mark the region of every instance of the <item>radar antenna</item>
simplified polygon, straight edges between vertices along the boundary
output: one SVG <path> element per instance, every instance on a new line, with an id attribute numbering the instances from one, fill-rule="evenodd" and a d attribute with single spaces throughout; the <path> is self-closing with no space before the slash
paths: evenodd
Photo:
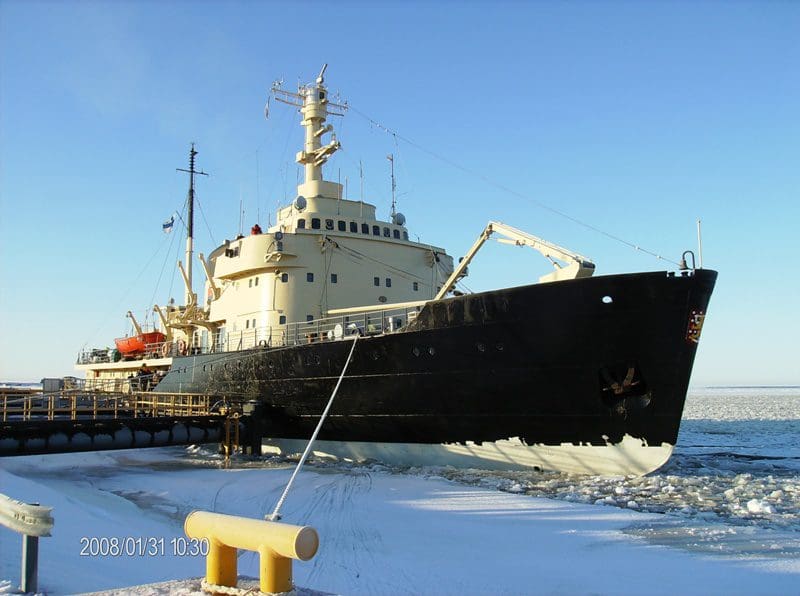
<path id="1" fill-rule="evenodd" d="M 315 83 L 299 85 L 297 93 L 282 89 L 282 81 L 277 81 L 272 84 L 270 97 L 274 97 L 276 101 L 297 107 L 302 115 L 301 125 L 306 128 L 305 148 L 296 154 L 296 162 L 305 166 L 305 182 L 322 181 L 322 167 L 333 153 L 341 147 L 331 124 L 324 125 L 328 115 L 343 116 L 348 107 L 347 103 L 333 103 L 328 100 L 327 89 L 324 84 L 324 75 L 327 68 L 327 63 L 322 66 Z M 322 146 L 321 136 L 331 132 L 331 142 Z"/>
<path id="2" fill-rule="evenodd" d="M 392 153 L 386 156 L 391 165 L 391 191 L 392 195 L 391 212 L 392 221 L 394 221 L 396 214 L 396 181 L 394 171 L 394 157 Z"/>

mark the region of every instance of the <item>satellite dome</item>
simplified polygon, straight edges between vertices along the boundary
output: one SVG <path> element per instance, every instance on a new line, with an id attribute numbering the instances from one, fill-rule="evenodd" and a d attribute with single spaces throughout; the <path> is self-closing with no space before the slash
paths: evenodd
<path id="1" fill-rule="evenodd" d="M 301 195 L 298 195 L 294 201 L 294 206 L 298 211 L 302 211 L 306 208 L 307 204 L 307 202 L 306 198 Z"/>
<path id="2" fill-rule="evenodd" d="M 396 225 L 402 226 L 405 224 L 406 220 L 405 216 L 401 213 L 398 212 L 392 215 L 392 222 Z"/>

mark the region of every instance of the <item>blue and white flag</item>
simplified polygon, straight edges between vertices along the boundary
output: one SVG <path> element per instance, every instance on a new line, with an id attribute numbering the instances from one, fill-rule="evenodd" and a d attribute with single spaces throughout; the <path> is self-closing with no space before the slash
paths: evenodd
<path id="1" fill-rule="evenodd" d="M 162 225 L 162 230 L 166 233 L 170 233 L 172 230 L 174 223 L 174 216 L 175 215 L 171 216 L 169 220 L 165 221 Z"/>

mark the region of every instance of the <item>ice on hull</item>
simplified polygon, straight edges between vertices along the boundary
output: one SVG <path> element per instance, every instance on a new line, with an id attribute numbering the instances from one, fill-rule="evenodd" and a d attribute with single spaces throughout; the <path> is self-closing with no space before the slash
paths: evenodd
<path id="1" fill-rule="evenodd" d="M 688 333 L 695 313 L 705 310 L 717 273 L 699 270 L 688 276 L 648 273 L 600 277 L 506 289 L 428 303 L 406 330 L 361 338 L 346 376 L 319 439 L 343 444 L 422 445 L 430 455 L 432 446 L 447 446 L 441 463 L 490 468 L 511 460 L 514 466 L 604 474 L 644 474 L 664 464 L 676 440 L 697 343 Z M 245 353 L 205 355 L 176 360 L 160 391 L 200 391 L 245 397 L 260 403 L 264 438 L 305 440 L 311 435 L 349 351 L 350 342 L 332 340 L 274 349 L 256 349 Z M 414 466 L 415 448 L 398 448 Z M 506 443 L 510 437 L 519 437 L 519 450 Z M 359 451 L 343 457 L 373 457 Z"/>
<path id="2" fill-rule="evenodd" d="M 402 466 L 440 466 L 469 467 L 491 470 L 514 470 L 525 469 L 594 475 L 627 475 L 642 476 L 663 466 L 672 454 L 673 446 L 665 443 L 659 446 L 647 446 L 639 439 L 626 435 L 621 443 L 600 446 L 563 444 L 558 446 L 540 445 L 525 445 L 517 438 L 479 444 L 470 441 L 465 444 L 430 444 L 318 441 L 314 445 L 313 454 L 318 457 L 357 461 L 376 460 L 389 465 Z M 266 439 L 262 446 L 262 452 L 289 456 L 302 453 L 306 446 L 306 441 L 294 439 Z"/>

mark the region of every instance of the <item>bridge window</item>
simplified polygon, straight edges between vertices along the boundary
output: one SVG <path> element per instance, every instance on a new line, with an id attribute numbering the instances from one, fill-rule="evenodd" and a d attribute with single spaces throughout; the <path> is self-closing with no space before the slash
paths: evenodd
<path id="1" fill-rule="evenodd" d="M 246 329 L 249 329 L 250 325 L 250 321 L 248 320 L 246 320 Z"/>
<path id="2" fill-rule="evenodd" d="M 254 284 L 254 286 L 258 286 L 259 277 L 255 277 Z"/>
<path id="3" fill-rule="evenodd" d="M 280 315 L 279 318 L 279 324 L 282 325 L 286 324 L 286 316 L 284 315 Z"/>
<path id="4" fill-rule="evenodd" d="M 380 278 L 378 277 L 374 277 L 374 286 L 380 286 Z"/>
<path id="5" fill-rule="evenodd" d="M 252 287 L 253 285 L 253 279 L 251 279 L 253 278 L 249 279 L 249 287 Z"/>
<path id="6" fill-rule="evenodd" d="M 396 239 L 400 239 L 400 232 L 398 229 L 394 229 L 393 232 L 393 237 Z"/>
<path id="7" fill-rule="evenodd" d="M 409 240 L 408 232 L 404 230 L 402 235 L 404 240 Z"/>
<path id="8" fill-rule="evenodd" d="M 373 231 L 373 235 L 378 236 L 380 236 L 380 227 L 377 225 L 373 225 L 372 229 Z"/>
<path id="9" fill-rule="evenodd" d="M 343 220 L 339 220 L 338 223 L 338 230 L 343 232 L 347 230 L 347 225 L 345 221 Z"/>
<path id="10" fill-rule="evenodd" d="M 350 232 L 353 233 L 358 233 L 358 225 L 356 222 L 352 221 L 349 224 Z"/>
<path id="11" fill-rule="evenodd" d="M 362 223 L 361 226 L 361 233 L 364 234 L 369 234 L 369 225 L 366 223 Z"/>
<path id="12" fill-rule="evenodd" d="M 391 287 L 392 283 L 392 279 L 387 277 L 385 281 L 386 281 L 386 288 Z"/>
<path id="13" fill-rule="evenodd" d="M 307 275 L 307 282 L 313 282 L 314 280 L 314 276 L 313 272 L 308 272 Z"/>
<path id="14" fill-rule="evenodd" d="M 306 319 L 308 323 L 309 322 L 313 321 L 314 319 L 313 315 L 307 315 Z"/>
<path id="15" fill-rule="evenodd" d="M 327 219 L 326 218 L 325 223 L 326 230 L 333 230 L 334 228 L 334 220 L 332 219 Z"/>
<path id="16" fill-rule="evenodd" d="M 281 276 L 281 282 L 285 283 L 288 282 L 288 273 L 282 273 Z"/>
<path id="17" fill-rule="evenodd" d="M 418 291 L 419 290 L 419 286 L 418 282 L 414 281 L 412 285 L 413 285 L 413 289 L 414 291 Z"/>
<path id="18" fill-rule="evenodd" d="M 383 230 L 383 236 L 386 237 L 390 237 L 391 235 L 390 229 L 388 227 L 384 227 Z"/>
<path id="19" fill-rule="evenodd" d="M 306 220 L 302 218 L 297 220 L 297 228 L 300 229 L 305 229 L 306 221 Z"/>
<path id="20" fill-rule="evenodd" d="M 333 284 L 338 283 L 338 275 L 335 273 L 331 273 L 331 283 Z"/>
<path id="21" fill-rule="evenodd" d="M 312 230 L 313 229 L 320 229 L 321 225 L 321 220 L 318 218 L 312 218 L 311 223 Z"/>

